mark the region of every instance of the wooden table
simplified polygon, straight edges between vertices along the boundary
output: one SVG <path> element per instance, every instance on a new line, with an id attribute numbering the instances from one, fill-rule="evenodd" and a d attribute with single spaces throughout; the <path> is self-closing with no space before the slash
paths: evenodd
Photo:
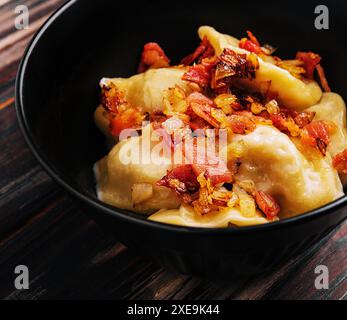
<path id="1" fill-rule="evenodd" d="M 24 49 L 36 30 L 63 1 L 59 0 L 40 1 L 36 0 L 18 1 L 0 0 L 0 298 L 9 299 L 155 299 L 347 299 L 347 221 L 309 251 L 276 270 L 270 276 L 244 277 L 232 282 L 212 281 L 172 273 L 158 267 L 151 262 L 129 250 L 106 234 L 102 232 L 96 224 L 86 216 L 78 206 L 40 167 L 26 145 L 17 124 L 14 106 L 14 84 L 18 65 Z M 19 4 L 28 5 L 30 12 L 30 27 L 26 30 L 15 30 L 14 25 L 14 7 Z M 17 265 L 25 265 L 29 268 L 30 290 L 17 291 L 14 286 L 14 270 Z M 315 275 L 314 270 L 317 265 L 326 265 L 330 272 L 330 290 L 316 290 L 314 285 Z"/>

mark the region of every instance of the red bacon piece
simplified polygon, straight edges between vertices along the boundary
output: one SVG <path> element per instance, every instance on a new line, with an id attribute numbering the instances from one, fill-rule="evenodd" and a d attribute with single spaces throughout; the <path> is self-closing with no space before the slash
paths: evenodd
<path id="1" fill-rule="evenodd" d="M 255 194 L 255 200 L 259 208 L 267 217 L 267 218 L 272 219 L 278 215 L 280 211 L 280 207 L 272 196 L 262 191 L 256 191 Z"/>
<path id="2" fill-rule="evenodd" d="M 181 165 L 176 167 L 168 172 L 166 176 L 165 176 L 159 181 L 157 183 L 158 186 L 164 186 L 173 189 L 176 193 L 180 194 L 190 192 L 196 192 L 199 188 L 199 184 L 197 180 L 196 176 L 192 168 L 192 165 L 188 164 L 189 165 Z"/>
<path id="3" fill-rule="evenodd" d="M 213 186 L 222 183 L 231 182 L 233 178 L 232 174 L 227 167 L 226 163 L 221 159 L 208 147 L 203 150 L 198 150 L 197 138 L 193 138 L 189 143 L 184 143 L 184 155 L 191 165 L 192 163 L 192 168 L 197 177 L 204 172 L 206 178 L 209 178 Z"/>
<path id="4" fill-rule="evenodd" d="M 213 108 L 214 104 L 213 101 L 202 94 L 197 92 L 194 92 L 188 96 L 187 101 L 193 112 L 198 116 L 214 127 L 219 129 L 219 124 L 217 120 L 213 117 L 212 118 L 211 112 Z"/>
<path id="5" fill-rule="evenodd" d="M 203 87 L 206 87 L 210 82 L 211 76 L 209 72 L 206 68 L 206 67 L 200 64 L 188 68 L 190 69 L 183 75 L 182 80 L 193 82 Z"/>
<path id="6" fill-rule="evenodd" d="M 160 111 L 156 111 L 150 114 L 150 121 L 153 125 L 154 130 L 155 129 L 159 129 L 162 128 L 162 124 L 169 118 L 162 112 Z"/>
<path id="7" fill-rule="evenodd" d="M 251 31 L 247 30 L 247 33 L 248 37 L 252 43 L 253 43 L 257 46 L 260 47 L 260 42 L 258 40 Z"/>
<path id="8" fill-rule="evenodd" d="M 316 68 L 320 82 L 322 87 L 325 92 L 331 92 L 331 90 L 325 75 L 325 73 L 323 68 L 319 63 L 316 67 Z"/>
<path id="9" fill-rule="evenodd" d="M 126 100 L 123 92 L 119 91 L 115 85 L 111 83 L 109 86 L 105 86 L 102 88 L 101 99 L 102 104 L 105 110 L 107 111 L 109 120 L 109 127 L 110 133 L 114 136 L 119 136 L 122 131 L 126 129 L 131 128 L 139 127 L 143 119 L 143 116 L 138 108 L 131 106 Z"/>
<path id="10" fill-rule="evenodd" d="M 182 59 L 181 64 L 188 65 L 186 66 L 190 65 L 199 58 L 202 59 L 214 56 L 214 50 L 207 38 L 208 37 L 204 37 L 197 49 L 193 53 Z"/>
<path id="11" fill-rule="evenodd" d="M 280 113 L 276 114 L 270 114 L 269 118 L 272 122 L 274 127 L 275 126 L 278 130 L 283 131 L 287 131 L 286 121 L 286 117 L 283 113 Z"/>
<path id="12" fill-rule="evenodd" d="M 142 73 L 151 68 L 157 68 L 168 67 L 170 63 L 169 59 L 166 55 L 163 50 L 158 44 L 154 42 L 150 42 L 145 45 L 143 50 L 140 64 L 138 68 L 138 73 Z"/>
<path id="13" fill-rule="evenodd" d="M 332 163 L 335 169 L 340 173 L 347 174 L 347 149 L 346 149 L 334 156 L 333 161 Z"/>
<path id="14" fill-rule="evenodd" d="M 296 59 L 301 60 L 304 64 L 304 68 L 306 71 L 306 72 L 305 76 L 310 79 L 313 79 L 315 69 L 320 62 L 321 61 L 321 57 L 317 54 L 312 52 L 298 52 L 296 56 Z"/>
<path id="15" fill-rule="evenodd" d="M 228 120 L 233 133 L 238 134 L 245 134 L 251 132 L 255 130 L 256 126 L 255 122 L 249 117 L 243 115 L 239 115 L 235 114 L 228 117 Z"/>
<path id="16" fill-rule="evenodd" d="M 241 39 L 239 43 L 239 47 L 250 52 L 252 52 L 256 54 L 258 54 L 262 52 L 261 48 L 255 44 L 251 41 L 245 38 L 243 39 Z"/>
<path id="17" fill-rule="evenodd" d="M 196 130 L 201 129 L 203 130 L 208 129 L 212 129 L 213 127 L 207 122 L 203 119 L 197 116 L 195 116 L 189 121 L 189 125 L 190 127 L 193 131 Z"/>
<path id="18" fill-rule="evenodd" d="M 248 51 L 258 54 L 262 52 L 259 41 L 257 39 L 253 34 L 251 31 L 247 31 L 247 34 L 249 39 L 245 38 L 241 39 L 239 43 L 239 47 Z"/>
<path id="19" fill-rule="evenodd" d="M 139 110 L 135 108 L 130 108 L 126 110 L 125 110 L 114 115 L 111 115 L 110 118 L 109 123 L 110 121 L 109 127 L 110 131 L 113 136 L 119 136 L 123 130 L 131 128 L 140 127 L 143 117 Z"/>
<path id="20" fill-rule="evenodd" d="M 313 118 L 314 118 L 316 113 L 314 112 L 296 112 L 295 116 L 293 117 L 296 124 L 301 128 L 305 127 L 307 125 L 312 122 Z"/>
<path id="21" fill-rule="evenodd" d="M 189 70 L 183 75 L 182 80 L 188 81 L 196 83 L 202 87 L 206 87 L 210 84 L 212 77 L 212 71 L 215 66 L 217 62 L 217 60 L 214 56 L 213 58 L 208 58 L 202 59 L 201 63 L 193 66 L 189 67 Z"/>
<path id="22" fill-rule="evenodd" d="M 305 126 L 302 132 L 301 136 L 301 140 L 303 144 L 314 147 L 319 149 L 324 156 L 326 153 L 326 148 L 330 141 L 329 132 L 333 129 L 331 124 L 326 121 L 321 120 L 315 121 L 310 123 L 310 124 Z"/>

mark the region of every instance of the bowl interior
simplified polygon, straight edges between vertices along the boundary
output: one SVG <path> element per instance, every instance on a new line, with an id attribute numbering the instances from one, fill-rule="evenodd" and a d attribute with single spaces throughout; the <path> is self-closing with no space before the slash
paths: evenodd
<path id="1" fill-rule="evenodd" d="M 316 2 L 291 1 L 285 4 L 279 2 L 273 3 L 244 1 L 240 2 L 231 1 L 224 4 L 202 4 L 198 2 L 174 3 L 124 3 L 120 7 L 119 2 L 101 0 L 97 1 L 72 1 L 50 22 L 29 51 L 22 77 L 22 101 L 26 125 L 31 134 L 31 138 L 44 156 L 45 160 L 77 190 L 95 199 L 95 184 L 92 169 L 93 164 L 107 153 L 104 138 L 93 123 L 93 113 L 99 101 L 99 91 L 98 82 L 102 77 L 129 76 L 135 73 L 143 45 L 150 41 L 158 42 L 175 64 L 183 57 L 193 51 L 199 42 L 196 32 L 199 25 L 210 25 L 223 32 L 240 37 L 244 36 L 246 30 L 252 30 L 261 41 L 279 48 L 277 54 L 282 57 L 290 58 L 295 56 L 296 51 L 313 51 L 321 54 L 328 79 L 333 90 L 347 99 L 347 88 L 345 84 L 345 72 L 347 68 L 347 43 L 344 39 L 344 13 L 347 7 L 345 3 L 332 1 L 330 5 L 330 30 L 315 30 L 314 25 Z"/>

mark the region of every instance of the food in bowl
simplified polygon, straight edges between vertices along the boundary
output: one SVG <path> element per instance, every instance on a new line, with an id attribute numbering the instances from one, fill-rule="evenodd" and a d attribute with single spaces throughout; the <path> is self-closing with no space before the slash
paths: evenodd
<path id="1" fill-rule="evenodd" d="M 261 45 L 255 36 L 248 30 L 247 37 L 240 40 L 218 32 L 209 26 L 199 27 L 200 44 L 194 52 L 186 57 L 178 65 L 173 65 L 161 47 L 156 43 L 145 44 L 137 74 L 129 78 L 103 78 L 100 83 L 101 89 L 101 103 L 95 111 L 95 122 L 106 137 L 110 153 L 94 165 L 97 184 L 97 195 L 100 200 L 113 206 L 147 215 L 150 220 L 164 223 L 194 227 L 212 227 L 245 226 L 269 223 L 304 213 L 333 201 L 343 196 L 343 185 L 346 181 L 347 167 L 347 141 L 346 108 L 342 98 L 330 90 L 319 55 L 311 52 L 298 52 L 294 60 L 283 60 L 274 55 L 275 49 L 268 45 Z"/>

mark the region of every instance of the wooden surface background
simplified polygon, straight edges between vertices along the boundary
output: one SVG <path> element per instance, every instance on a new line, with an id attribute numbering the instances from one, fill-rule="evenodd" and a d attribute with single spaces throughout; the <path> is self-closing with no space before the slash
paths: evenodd
<path id="1" fill-rule="evenodd" d="M 129 250 L 100 230 L 98 226 L 85 215 L 77 205 L 39 166 L 26 145 L 17 125 L 14 104 L 14 85 L 17 68 L 25 47 L 35 32 L 56 8 L 65 1 L 59 0 L 40 1 L 36 0 L 19 1 L 0 0 L 0 298 L 7 299 L 202 299 L 347 299 L 347 221 L 309 251 L 266 276 L 240 278 L 232 282 L 216 282 L 172 273 L 158 267 L 146 259 Z M 17 265 L 27 265 L 30 272 L 30 290 L 17 291 L 14 286 L 14 270 Z M 15 30 L 14 25 L 14 8 L 20 4 L 28 5 L 30 12 L 30 27 L 26 30 Z M 330 272 L 330 288 L 326 290 L 316 290 L 314 285 L 315 275 L 314 270 L 317 265 L 326 265 Z"/>

